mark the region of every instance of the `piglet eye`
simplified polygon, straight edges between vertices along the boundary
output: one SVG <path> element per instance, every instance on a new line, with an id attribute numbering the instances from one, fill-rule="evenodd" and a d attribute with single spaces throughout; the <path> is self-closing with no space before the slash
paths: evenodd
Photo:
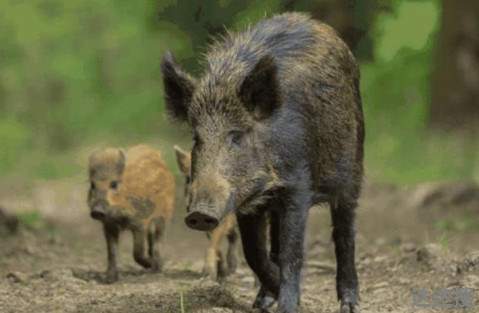
<path id="1" fill-rule="evenodd" d="M 231 146 L 235 146 L 237 147 L 241 145 L 244 136 L 244 132 L 237 130 L 233 130 L 228 133 L 227 140 L 229 145 Z"/>
<path id="2" fill-rule="evenodd" d="M 94 182 L 90 182 L 90 189 L 93 190 L 96 188 L 95 183 Z"/>
<path id="3" fill-rule="evenodd" d="M 110 184 L 110 188 L 116 190 L 118 187 L 118 181 L 111 181 Z"/>

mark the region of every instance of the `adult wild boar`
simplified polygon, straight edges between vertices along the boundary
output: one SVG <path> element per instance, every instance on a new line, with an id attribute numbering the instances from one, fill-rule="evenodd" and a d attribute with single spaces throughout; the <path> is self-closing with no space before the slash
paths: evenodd
<path id="1" fill-rule="evenodd" d="M 110 283 L 118 280 L 117 261 L 117 247 L 120 231 L 127 228 L 133 233 L 134 248 L 133 255 L 136 262 L 142 266 L 157 271 L 161 270 L 162 262 L 160 254 L 159 245 L 164 233 L 166 224 L 171 218 L 174 209 L 175 187 L 173 175 L 167 168 L 159 152 L 145 145 L 139 145 L 130 148 L 126 153 L 116 148 L 107 148 L 94 152 L 89 159 L 89 169 L 90 187 L 88 195 L 88 201 L 91 217 L 102 222 L 107 245 L 108 267 L 106 274 L 106 281 Z M 148 256 L 145 255 L 145 240 L 148 244 Z"/>
<path id="2" fill-rule="evenodd" d="M 227 274 L 231 274 L 235 272 L 237 267 L 237 241 L 238 237 L 237 230 L 237 223 L 234 213 L 229 213 L 224 219 L 216 228 L 208 232 L 207 236 L 209 240 L 209 244 L 206 253 L 203 272 L 209 277 L 214 280 L 222 280 Z M 186 202 L 188 202 L 190 184 L 191 154 L 176 146 L 174 148 L 178 165 L 185 178 L 185 192 Z M 226 259 L 221 249 L 221 244 L 226 237 L 228 244 Z"/>
<path id="3" fill-rule="evenodd" d="M 194 134 L 194 145 L 192 150 L 191 186 L 188 206 L 190 212 L 185 221 L 189 227 L 199 230 L 213 230 L 229 212 L 236 212 L 245 255 L 249 265 L 257 275 L 262 285 L 254 305 L 263 309 L 270 304 L 266 299 L 271 294 L 278 302 L 277 312 L 296 313 L 300 298 L 300 276 L 303 260 L 303 246 L 308 209 L 319 201 L 326 199 L 330 203 L 337 265 L 336 287 L 342 313 L 359 311 L 358 280 L 355 265 L 354 213 L 359 195 L 363 171 L 363 147 L 364 135 L 363 118 L 359 88 L 359 71 L 353 55 L 333 29 L 302 14 L 289 13 L 267 19 L 241 33 L 228 34 L 208 50 L 205 71 L 200 79 L 195 79 L 184 72 L 169 53 L 165 55 L 162 64 L 167 111 L 176 119 L 189 122 Z M 266 216 L 271 214 L 271 255 L 266 251 Z"/>

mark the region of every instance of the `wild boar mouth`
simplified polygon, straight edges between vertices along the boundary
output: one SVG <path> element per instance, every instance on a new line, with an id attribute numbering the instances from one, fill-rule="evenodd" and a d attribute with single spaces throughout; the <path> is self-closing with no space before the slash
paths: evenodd
<path id="1" fill-rule="evenodd" d="M 258 177 L 253 180 L 252 188 L 249 191 L 247 196 L 237 205 L 236 210 L 240 212 L 248 212 L 255 209 L 255 208 L 264 204 L 271 198 L 275 195 L 274 194 L 283 189 L 282 185 L 277 183 L 273 183 L 266 177 Z"/>

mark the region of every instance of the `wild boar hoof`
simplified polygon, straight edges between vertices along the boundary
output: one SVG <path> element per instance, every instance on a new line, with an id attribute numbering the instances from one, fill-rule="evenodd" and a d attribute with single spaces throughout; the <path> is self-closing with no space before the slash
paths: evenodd
<path id="1" fill-rule="evenodd" d="M 350 303 L 352 302 L 348 302 L 344 301 L 346 302 L 341 302 L 339 313 L 360 313 L 360 309 L 358 304 Z"/>
<path id="2" fill-rule="evenodd" d="M 262 288 L 261 287 L 256 298 L 253 304 L 253 308 L 261 309 L 263 311 L 267 311 L 267 309 L 271 307 L 275 302 L 275 298 L 270 294 Z"/>
<path id="3" fill-rule="evenodd" d="M 348 289 L 344 290 L 341 297 L 339 313 L 358 313 L 360 312 L 359 303 L 358 301 L 359 297 L 356 289 Z"/>
<path id="4" fill-rule="evenodd" d="M 111 284 L 117 282 L 119 278 L 119 276 L 117 272 L 107 272 L 104 281 L 107 284 Z"/>

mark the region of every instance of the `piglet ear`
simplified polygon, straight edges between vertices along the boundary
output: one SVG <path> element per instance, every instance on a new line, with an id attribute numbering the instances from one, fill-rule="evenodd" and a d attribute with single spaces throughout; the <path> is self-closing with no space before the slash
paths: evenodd
<path id="1" fill-rule="evenodd" d="M 116 170 L 119 175 L 122 175 L 126 165 L 126 158 L 125 153 L 123 149 L 118 149 L 119 157 L 116 166 Z"/>
<path id="2" fill-rule="evenodd" d="M 259 60 L 250 72 L 246 76 L 241 85 L 239 93 L 240 98 L 246 107 L 257 119 L 261 119 L 269 117 L 279 105 L 279 88 L 277 80 L 277 67 L 272 56 L 266 55 Z"/>
<path id="3" fill-rule="evenodd" d="M 171 117 L 180 121 L 186 121 L 187 119 L 188 108 L 195 86 L 195 80 L 189 75 L 181 69 L 174 59 L 173 55 L 169 52 L 166 52 L 162 60 L 161 67 L 163 78 L 164 90 L 166 106 L 167 111 L 170 116 Z"/>
<path id="4" fill-rule="evenodd" d="M 174 148 L 176 156 L 177 163 L 181 171 L 184 175 L 190 175 L 191 162 L 191 158 L 190 153 L 187 152 L 182 149 L 178 146 L 175 145 Z"/>

